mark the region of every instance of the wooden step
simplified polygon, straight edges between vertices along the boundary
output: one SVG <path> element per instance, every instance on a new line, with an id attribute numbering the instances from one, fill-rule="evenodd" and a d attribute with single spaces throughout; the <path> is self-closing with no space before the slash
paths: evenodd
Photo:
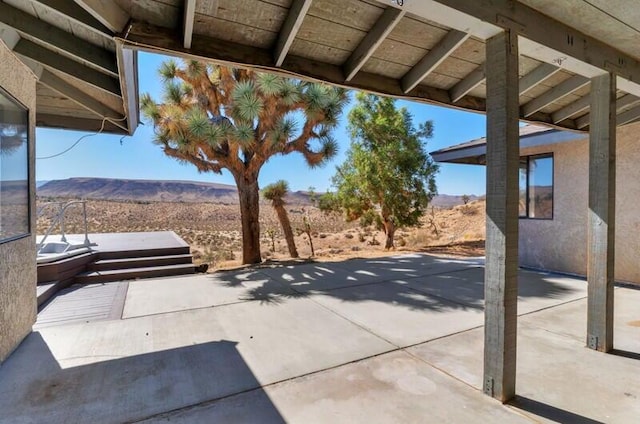
<path id="1" fill-rule="evenodd" d="M 115 259 L 138 258 L 156 256 L 164 256 L 183 255 L 190 254 L 190 246 L 177 246 L 175 247 L 169 247 L 154 249 L 137 249 L 129 250 L 107 251 L 99 251 L 99 260 Z"/>
<path id="2" fill-rule="evenodd" d="M 151 267 L 170 265 L 187 264 L 191 264 L 193 259 L 190 254 L 183 254 L 179 255 L 154 256 L 146 257 L 127 258 L 115 259 L 101 259 L 89 265 L 88 270 L 91 271 L 100 271 L 122 269 L 127 269 Z"/>
<path id="3" fill-rule="evenodd" d="M 127 269 L 119 269 L 111 270 L 86 272 L 79 274 L 75 278 L 75 282 L 81 284 L 85 284 L 107 282 L 128 280 L 142 278 L 148 278 L 170 276 L 186 274 L 192 274 L 196 272 L 196 266 L 192 264 L 180 264 L 173 265 L 146 267 Z"/>

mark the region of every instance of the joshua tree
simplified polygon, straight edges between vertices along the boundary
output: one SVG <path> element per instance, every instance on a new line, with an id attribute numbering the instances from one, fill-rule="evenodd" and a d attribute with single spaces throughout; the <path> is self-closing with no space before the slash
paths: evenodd
<path id="1" fill-rule="evenodd" d="M 280 180 L 275 183 L 268 185 L 263 189 L 262 194 L 265 199 L 270 200 L 273 207 L 276 212 L 284 233 L 290 255 L 294 259 L 299 257 L 295 244 L 294 236 L 288 216 L 287 212 L 284 206 L 285 204 L 284 198 L 288 192 L 289 189 L 287 181 Z"/>
<path id="2" fill-rule="evenodd" d="M 168 156 L 195 165 L 200 172 L 221 173 L 224 168 L 233 175 L 239 192 L 243 240 L 243 264 L 261 262 L 260 241 L 258 176 L 262 166 L 274 155 L 300 152 L 310 167 L 322 165 L 336 154 L 337 145 L 331 133 L 347 100 L 345 90 L 321 84 L 289 79 L 269 74 L 263 74 L 244 69 L 234 69 L 192 60 L 179 65 L 171 60 L 163 63 L 159 71 L 164 81 L 164 96 L 161 103 L 156 103 L 148 93 L 141 97 L 142 113 L 153 123 L 156 141 Z"/>

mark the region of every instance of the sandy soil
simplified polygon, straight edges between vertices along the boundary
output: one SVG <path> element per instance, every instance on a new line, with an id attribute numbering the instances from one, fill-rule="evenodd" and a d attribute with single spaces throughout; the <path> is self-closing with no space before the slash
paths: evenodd
<path id="1" fill-rule="evenodd" d="M 347 223 L 341 216 L 324 214 L 312 206 L 286 205 L 294 231 L 298 230 L 296 245 L 302 260 L 311 258 L 311 248 L 308 236 L 300 231 L 304 226 L 304 216 L 310 222 L 313 246 L 315 251 L 314 260 L 340 260 L 356 257 L 373 257 L 401 252 L 413 252 L 417 251 L 456 256 L 478 256 L 484 254 L 485 225 L 485 202 L 481 200 L 450 208 L 431 208 L 422 221 L 422 227 L 401 229 L 396 232 L 394 251 L 385 251 L 381 245 L 385 238 L 384 233 L 373 228 L 360 228 L 357 222 Z M 238 206 L 232 204 L 141 202 L 88 201 L 87 207 L 90 232 L 120 232 L 173 230 L 191 245 L 196 263 L 208 263 L 211 269 L 229 268 L 240 265 L 241 253 L 240 220 Z M 260 213 L 262 254 L 264 259 L 281 261 L 289 259 L 287 247 L 275 214 L 270 206 L 262 205 Z M 83 232 L 81 209 L 69 210 L 65 230 L 69 233 Z M 38 234 L 44 233 L 50 224 L 52 214 L 44 214 L 38 221 Z M 273 239 L 268 235 L 273 232 Z"/>

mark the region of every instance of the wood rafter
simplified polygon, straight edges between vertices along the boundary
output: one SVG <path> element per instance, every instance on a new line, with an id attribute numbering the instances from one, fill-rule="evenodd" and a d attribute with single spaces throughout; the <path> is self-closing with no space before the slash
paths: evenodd
<path id="1" fill-rule="evenodd" d="M 551 64 L 543 63 L 530 72 L 524 76 L 519 80 L 519 94 L 522 95 L 559 71 L 560 71 L 560 68 Z"/>
<path id="2" fill-rule="evenodd" d="M 195 10 L 196 0 L 185 0 L 184 4 L 183 17 L 183 42 L 184 48 L 188 49 L 191 47 L 191 43 L 193 34 L 193 29 L 195 17 Z"/>
<path id="3" fill-rule="evenodd" d="M 108 51 L 76 37 L 69 33 L 57 27 L 42 21 L 31 15 L 0 1 L 0 21 L 24 35 L 37 40 L 53 49 L 62 51 L 70 55 L 76 59 L 86 62 L 100 71 L 109 74 L 113 76 L 117 76 L 117 71 L 115 55 Z"/>
<path id="4" fill-rule="evenodd" d="M 630 94 L 627 94 L 617 99 L 616 104 L 616 111 L 620 111 L 620 110 L 637 103 L 640 102 L 640 98 Z M 575 120 L 576 128 L 580 129 L 584 129 L 590 125 L 590 113 L 582 116 Z M 626 116 L 621 119 L 626 119 Z M 630 121 L 625 122 L 629 123 Z"/>
<path id="5" fill-rule="evenodd" d="M 78 24 L 104 37 L 111 39 L 114 33 L 111 30 L 96 19 L 84 9 L 74 2 L 69 0 L 32 0 L 65 17 L 73 21 L 74 24 Z"/>
<path id="6" fill-rule="evenodd" d="M 15 52 L 34 61 L 86 82 L 112 95 L 120 97 L 120 89 L 117 79 L 99 72 L 94 69 L 62 56 L 46 48 L 25 39 L 21 39 L 14 48 Z"/>
<path id="7" fill-rule="evenodd" d="M 404 11 L 394 8 L 388 7 L 383 13 L 377 21 L 374 26 L 367 34 L 344 64 L 345 80 L 349 82 L 362 67 L 388 35 L 402 19 L 406 15 Z"/>
<path id="8" fill-rule="evenodd" d="M 73 0 L 96 19 L 108 28 L 114 33 L 118 33 L 123 30 L 130 18 L 128 14 L 113 0 Z"/>
<path id="9" fill-rule="evenodd" d="M 559 84 L 522 106 L 522 115 L 528 117 L 552 103 L 591 83 L 589 79 L 579 75 L 575 75 Z"/>
<path id="10" fill-rule="evenodd" d="M 410 92 L 469 37 L 468 33 L 455 30 L 451 30 L 440 40 L 436 46 L 432 49 L 408 72 L 403 76 L 401 84 L 404 93 Z"/>
<path id="11" fill-rule="evenodd" d="M 291 6 L 287 17 L 278 36 L 274 52 L 275 65 L 279 67 L 282 65 L 297 34 L 308 11 L 312 4 L 312 0 L 294 0 Z"/>
<path id="12" fill-rule="evenodd" d="M 485 66 L 486 65 L 482 64 L 464 78 L 449 90 L 449 94 L 451 98 L 451 102 L 455 103 L 465 96 L 472 90 L 484 82 L 486 78 Z"/>

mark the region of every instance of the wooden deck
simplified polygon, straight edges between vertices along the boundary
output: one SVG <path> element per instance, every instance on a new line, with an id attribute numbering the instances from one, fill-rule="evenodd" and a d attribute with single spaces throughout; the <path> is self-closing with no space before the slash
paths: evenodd
<path id="1" fill-rule="evenodd" d="M 82 285 L 74 285 L 59 292 L 43 308 L 38 315 L 34 330 L 51 326 L 74 323 L 100 321 L 117 319 L 121 318 L 129 282 L 111 282 L 113 283 Z"/>

